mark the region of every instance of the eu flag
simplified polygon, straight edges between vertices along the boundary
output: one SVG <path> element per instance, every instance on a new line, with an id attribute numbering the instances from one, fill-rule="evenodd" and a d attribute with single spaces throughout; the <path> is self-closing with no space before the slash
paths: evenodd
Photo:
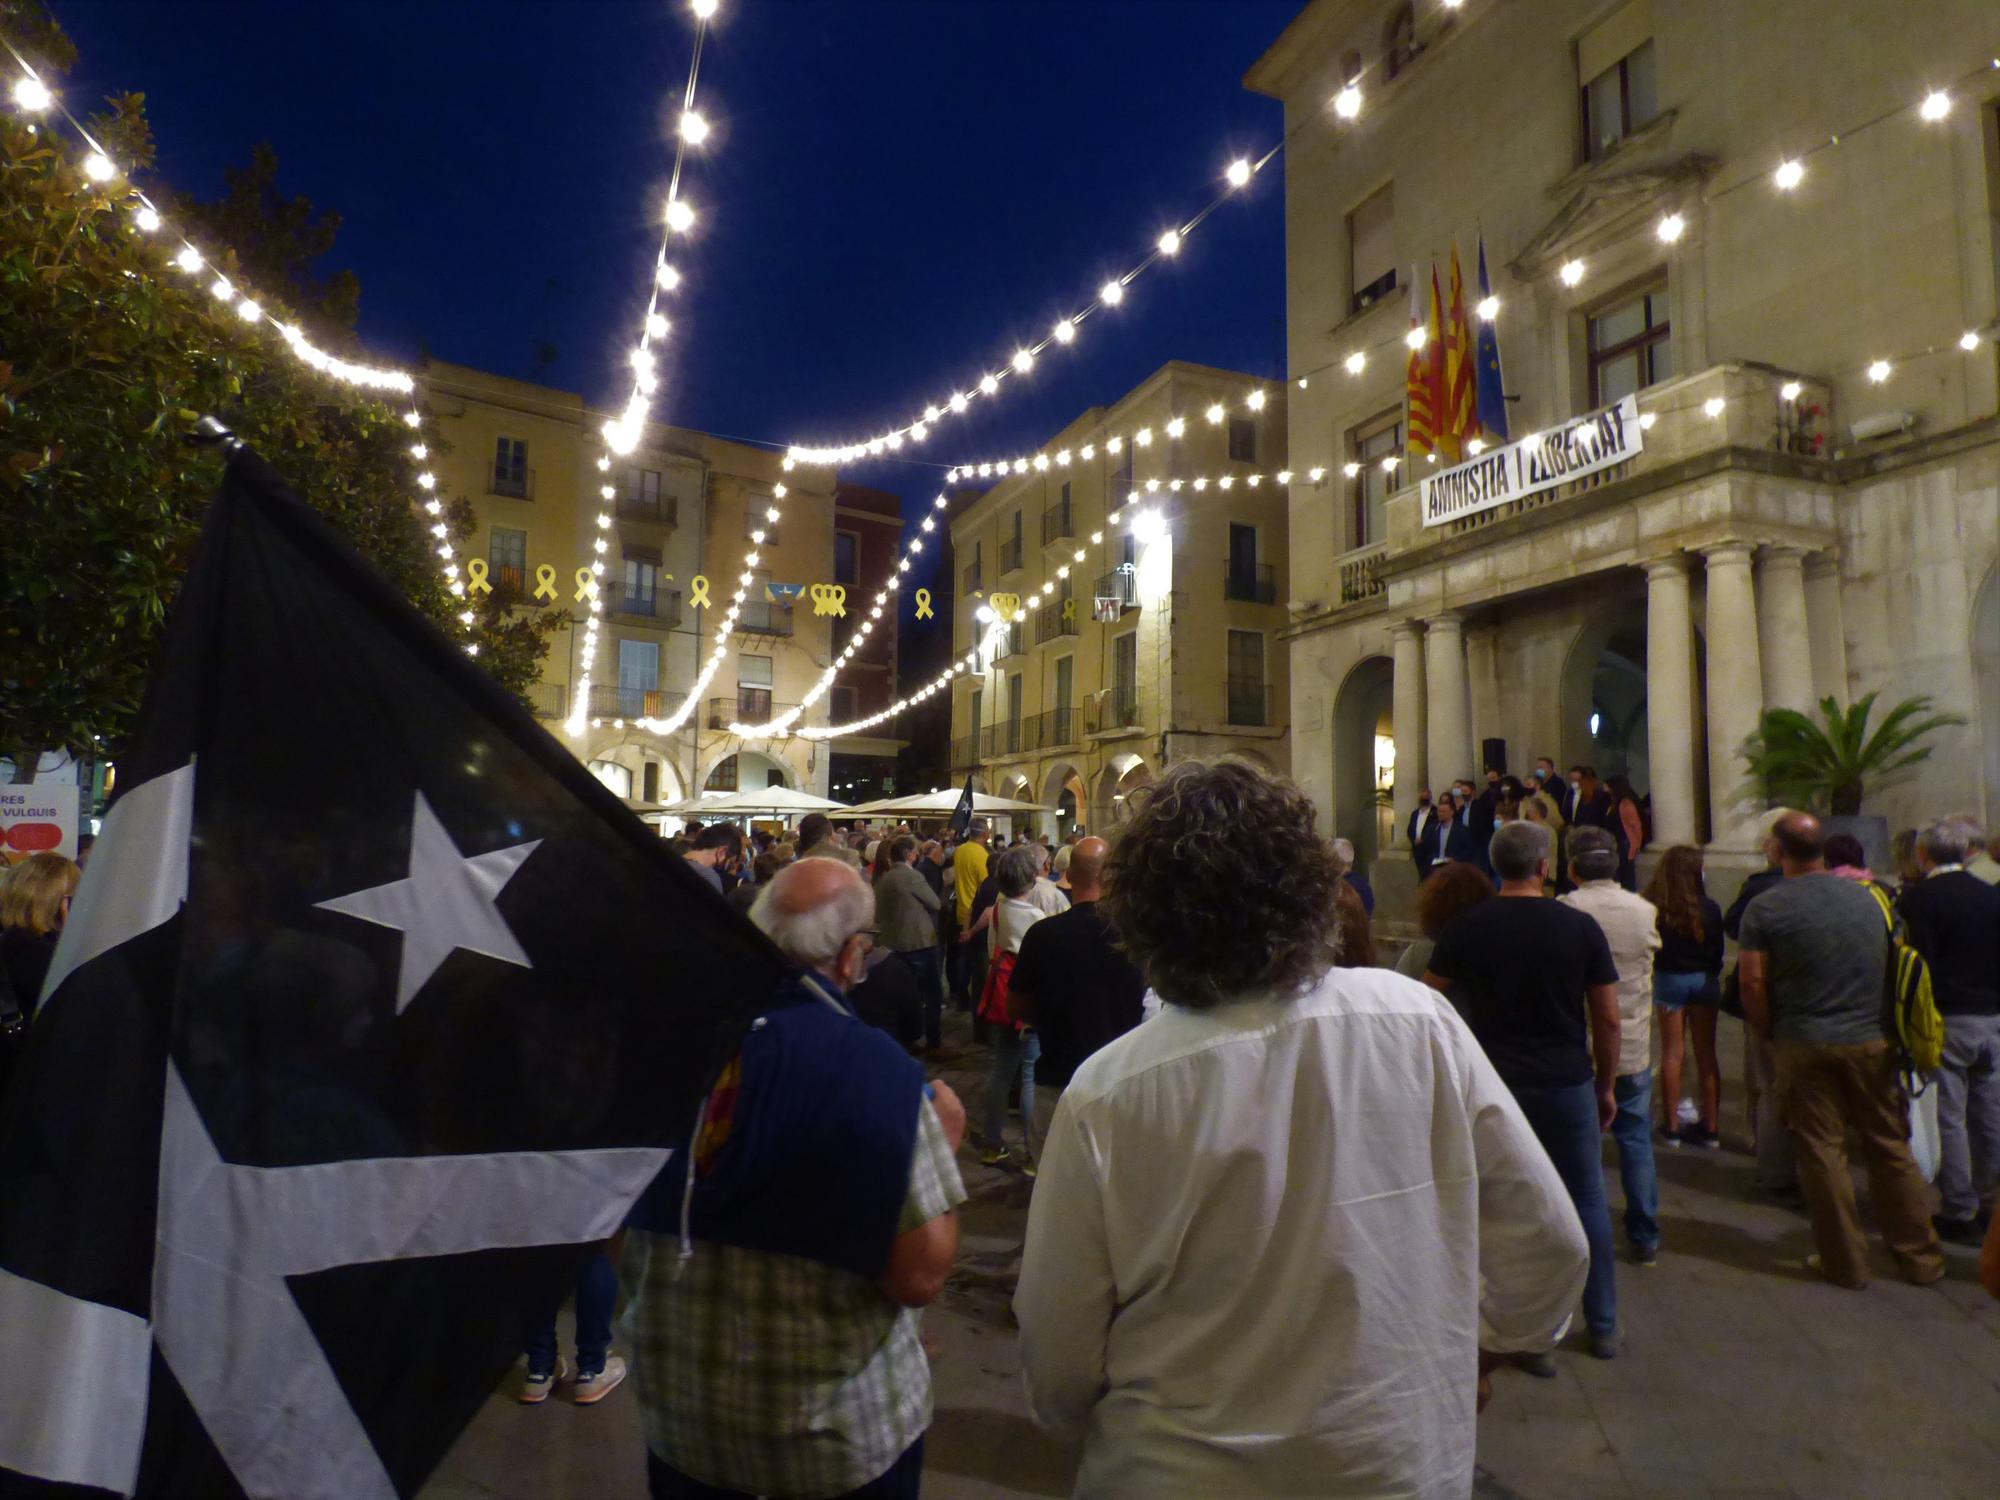
<path id="1" fill-rule="evenodd" d="M 1506 441 L 1509 435 L 1502 369 L 1497 332 L 1497 319 L 1480 318 L 1478 322 L 1476 349 L 1476 418 L 1491 441 Z M 1478 245 L 1478 295 L 1481 302 L 1492 296 L 1482 234 Z"/>

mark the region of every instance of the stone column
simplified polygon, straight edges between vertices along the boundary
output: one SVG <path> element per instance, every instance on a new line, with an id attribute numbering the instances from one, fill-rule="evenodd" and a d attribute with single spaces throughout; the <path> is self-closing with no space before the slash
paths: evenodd
<path id="1" fill-rule="evenodd" d="M 1428 766 L 1431 776 L 1442 783 L 1457 775 L 1477 775 L 1469 750 L 1466 668 L 1462 614 L 1447 610 L 1429 620 L 1425 651 L 1428 733 Z"/>
<path id="2" fill-rule="evenodd" d="M 1763 686 L 1759 656 L 1758 627 L 1751 568 L 1752 544 L 1733 540 L 1704 547 L 1707 590 L 1706 613 L 1707 712 L 1709 729 L 1709 792 L 1713 845 L 1733 850 L 1752 850 L 1757 842 L 1757 807 L 1741 798 L 1747 777 L 1740 749 L 1757 727 L 1763 707 Z"/>
<path id="3" fill-rule="evenodd" d="M 1407 849 L 1409 818 L 1416 808 L 1418 789 L 1426 784 L 1424 643 L 1420 623 L 1404 620 L 1392 626 L 1393 674 L 1392 728 L 1395 752 L 1393 845 Z"/>
<path id="4" fill-rule="evenodd" d="M 1696 842 L 1693 687 L 1694 667 L 1690 586 L 1686 559 L 1678 553 L 1645 563 L 1648 586 L 1646 665 L 1653 841 L 1662 846 Z"/>
<path id="5" fill-rule="evenodd" d="M 1813 701 L 1813 669 L 1803 572 L 1804 551 L 1794 547 L 1768 546 L 1759 550 L 1757 569 L 1757 607 L 1759 650 L 1765 706 L 1810 711 Z"/>
<path id="6" fill-rule="evenodd" d="M 1831 696 L 1845 706 L 1849 697 L 1838 553 L 1832 549 L 1808 554 L 1804 564 L 1804 585 L 1807 632 L 1810 641 L 1812 665 L 1812 690 L 1815 701 Z"/>
<path id="7" fill-rule="evenodd" d="M 1469 771 L 1478 786 L 1484 787 L 1483 743 L 1488 738 L 1501 737 L 1498 671 L 1499 626 L 1490 625 L 1474 630 L 1465 638 L 1471 709 L 1470 744 L 1474 759 Z M 1515 765 L 1512 769 L 1517 775 L 1520 768 Z"/>

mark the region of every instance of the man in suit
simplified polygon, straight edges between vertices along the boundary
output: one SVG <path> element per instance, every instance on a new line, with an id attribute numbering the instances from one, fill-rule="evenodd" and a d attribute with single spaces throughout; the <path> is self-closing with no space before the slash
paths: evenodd
<path id="1" fill-rule="evenodd" d="M 1420 882 L 1428 872 L 1428 866 L 1421 851 L 1423 841 L 1435 818 L 1430 789 L 1424 788 L 1419 791 L 1418 804 L 1408 820 L 1406 833 L 1414 858 Z"/>
<path id="2" fill-rule="evenodd" d="M 1474 854 L 1474 844 L 1470 833 L 1459 813 L 1459 800 L 1447 791 L 1438 798 L 1435 818 L 1428 825 L 1415 849 L 1420 881 L 1426 878 L 1436 863 L 1453 860 L 1472 861 Z"/>

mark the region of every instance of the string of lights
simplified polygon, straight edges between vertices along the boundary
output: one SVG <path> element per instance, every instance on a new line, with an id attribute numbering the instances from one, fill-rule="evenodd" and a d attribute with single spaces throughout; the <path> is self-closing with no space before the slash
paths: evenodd
<path id="1" fill-rule="evenodd" d="M 131 231 L 157 243 L 172 266 L 197 283 L 206 280 L 209 293 L 222 307 L 232 309 L 245 324 L 268 327 L 296 360 L 329 379 L 371 391 L 394 393 L 410 399 L 401 419 L 412 431 L 411 457 L 416 461 L 417 504 L 429 520 L 428 529 L 446 588 L 456 598 L 465 599 L 466 587 L 453 550 L 435 475 L 427 466 L 429 451 L 417 382 L 406 370 L 348 360 L 316 347 L 299 327 L 267 309 L 266 300 L 236 286 L 189 237 L 169 221 L 156 200 L 128 180 L 103 142 L 75 115 L 8 38 L 0 37 L 0 43 L 21 70 L 11 86 L 12 103 L 26 117 L 56 117 L 66 124 L 86 149 L 81 166 L 84 177 L 99 189 L 123 199 Z M 476 616 L 468 608 L 457 615 L 460 625 L 472 626 Z M 466 641 L 465 650 L 477 656 L 478 644 Z"/>

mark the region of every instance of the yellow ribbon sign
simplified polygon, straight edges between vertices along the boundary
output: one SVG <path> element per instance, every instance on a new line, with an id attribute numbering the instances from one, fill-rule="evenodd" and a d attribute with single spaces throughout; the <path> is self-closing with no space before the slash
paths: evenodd
<path id="1" fill-rule="evenodd" d="M 935 613 L 931 604 L 931 591 L 926 588 L 920 588 L 915 592 L 916 608 L 915 619 L 924 620 L 933 618 Z"/>
<path id="2" fill-rule="evenodd" d="M 573 597 L 575 602 L 584 602 L 596 595 L 598 588 L 590 568 L 586 565 L 577 568 L 575 574 L 576 589 Z"/>
<path id="3" fill-rule="evenodd" d="M 467 572 L 469 581 L 468 588 L 470 592 L 480 594 L 492 594 L 492 584 L 488 581 L 489 565 L 487 560 L 482 558 L 474 558 L 467 563 Z"/>
<path id="4" fill-rule="evenodd" d="M 812 584 L 809 590 L 816 616 L 844 616 L 845 587 L 837 584 Z"/>
<path id="5" fill-rule="evenodd" d="M 710 606 L 710 584 L 705 575 L 696 575 L 691 581 L 690 608 L 704 608 Z"/>
<path id="6" fill-rule="evenodd" d="M 1061 616 L 1062 624 L 1071 625 L 1075 624 L 1076 604 L 1074 597 L 1063 601 Z"/>
<path id="7" fill-rule="evenodd" d="M 537 566 L 534 594 L 535 599 L 545 599 L 551 602 L 555 601 L 558 596 L 555 584 L 555 568 L 547 563 Z"/>
<path id="8" fill-rule="evenodd" d="M 1015 593 L 994 592 L 989 597 L 989 604 L 998 619 L 1004 622 L 1011 622 L 1020 609 L 1020 596 Z"/>

